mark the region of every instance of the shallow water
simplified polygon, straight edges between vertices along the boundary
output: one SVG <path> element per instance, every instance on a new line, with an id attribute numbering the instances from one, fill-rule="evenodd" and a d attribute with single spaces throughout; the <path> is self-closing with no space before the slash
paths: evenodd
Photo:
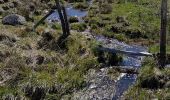
<path id="1" fill-rule="evenodd" d="M 75 9 L 71 6 L 68 6 L 66 9 L 66 10 L 68 17 L 75 16 L 73 17 L 78 17 L 79 21 L 83 21 L 82 20 L 81 18 L 87 15 L 87 11 L 83 11 L 81 10 Z M 55 12 L 47 18 L 47 20 L 58 21 L 59 21 L 59 16 L 57 11 Z"/>
<path id="2" fill-rule="evenodd" d="M 96 36 L 96 40 L 102 43 L 103 43 L 104 47 L 112 48 L 121 50 L 137 52 L 145 52 L 148 50 L 144 47 L 135 45 L 129 45 L 123 42 L 117 41 L 119 40 L 107 38 L 103 36 Z M 117 82 L 116 83 L 116 93 L 114 97 L 113 96 L 112 100 L 116 100 L 120 98 L 127 89 L 136 82 L 137 75 L 135 74 L 129 74 L 121 73 L 121 76 L 119 77 Z M 119 65 L 122 66 L 130 66 L 138 69 L 140 68 L 142 63 L 143 57 L 132 56 L 128 56 L 124 55 L 123 58 L 123 60 L 121 64 Z"/>
<path id="3" fill-rule="evenodd" d="M 101 36 L 93 36 L 97 41 L 102 43 L 104 47 L 112 48 L 122 50 L 128 51 L 141 52 L 145 52 L 148 50 L 144 47 L 135 45 L 129 45 L 123 42 L 121 42 L 115 39 L 107 38 L 103 36 L 99 35 Z M 118 80 L 117 79 L 116 86 L 116 93 L 114 97 L 113 96 L 112 100 L 116 100 L 120 98 L 127 89 L 136 82 L 137 75 L 133 74 L 128 74 L 122 73 Z M 141 66 L 142 61 L 143 57 L 129 56 L 123 56 L 123 60 L 121 64 L 119 65 L 124 66 L 131 66 L 137 68 L 138 70 Z M 87 15 L 87 11 L 85 11 L 77 10 L 70 6 L 71 7 L 67 7 L 67 10 L 68 16 L 73 16 L 77 17 L 81 19 L 83 17 Z M 59 19 L 58 16 L 57 12 L 53 14 L 49 17 L 48 16 L 48 20 L 57 20 Z"/>

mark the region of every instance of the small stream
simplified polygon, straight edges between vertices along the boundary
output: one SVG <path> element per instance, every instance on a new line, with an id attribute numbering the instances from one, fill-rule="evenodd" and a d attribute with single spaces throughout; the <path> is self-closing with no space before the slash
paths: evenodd
<path id="1" fill-rule="evenodd" d="M 104 47 L 111 48 L 113 48 L 121 50 L 132 51 L 139 52 L 143 52 L 147 51 L 147 48 L 141 46 L 133 45 L 129 45 L 123 42 L 121 42 L 115 39 L 109 38 L 107 38 L 103 36 L 93 36 L 93 38 L 97 40 L 97 41 L 102 43 Z M 114 100 L 118 100 L 128 88 L 136 82 L 137 75 L 133 74 L 128 75 L 130 74 L 121 73 L 120 77 L 117 79 L 116 86 L 116 91 L 115 96 L 111 99 Z M 141 65 L 143 57 L 129 56 L 123 56 L 123 60 L 121 64 L 119 65 L 122 66 L 132 66 L 138 69 L 142 66 Z M 75 9 L 71 6 L 68 6 L 67 9 L 66 8 L 69 17 L 72 16 L 73 16 L 77 17 L 81 19 L 83 17 L 87 15 L 87 11 L 83 11 Z M 56 13 L 53 13 L 49 18 L 48 16 L 48 20 L 56 20 L 60 19 L 58 17 L 57 11 Z M 93 35 L 89 32 L 84 32 L 89 34 Z"/>
<path id="2" fill-rule="evenodd" d="M 103 46 L 109 48 L 113 48 L 121 50 L 130 51 L 139 52 L 143 52 L 147 51 L 147 48 L 141 46 L 135 45 L 129 45 L 123 42 L 121 42 L 115 39 L 107 38 L 103 36 L 96 36 L 96 40 L 103 43 Z M 116 93 L 114 97 L 113 96 L 112 100 L 116 100 L 120 98 L 127 89 L 136 82 L 137 75 L 135 74 L 131 74 L 121 73 L 120 77 L 118 77 L 118 79 L 116 83 Z M 124 55 L 123 58 L 123 60 L 121 64 L 119 65 L 122 66 L 129 66 L 139 69 L 141 67 L 142 63 L 143 57 L 132 56 L 128 56 Z"/>
<path id="3" fill-rule="evenodd" d="M 69 4 L 66 8 L 67 13 L 68 17 L 69 17 L 73 16 L 78 18 L 80 23 L 81 22 L 83 21 L 82 18 L 82 17 L 86 16 L 88 12 L 87 11 L 83 11 L 81 10 L 75 9 L 70 5 Z M 59 20 L 59 16 L 57 12 L 55 12 L 46 19 L 50 22 L 58 22 Z"/>

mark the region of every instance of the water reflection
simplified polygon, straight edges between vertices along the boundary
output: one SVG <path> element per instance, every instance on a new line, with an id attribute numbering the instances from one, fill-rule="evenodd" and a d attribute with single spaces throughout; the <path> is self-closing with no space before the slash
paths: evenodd
<path id="1" fill-rule="evenodd" d="M 68 15 L 68 17 L 75 16 L 73 17 L 78 17 L 80 22 L 81 20 L 81 18 L 87 15 L 87 11 L 77 10 L 79 9 L 74 9 L 74 8 L 70 6 L 71 7 L 67 7 L 66 10 L 66 11 Z M 59 16 L 57 11 L 55 12 L 50 16 L 46 19 L 48 20 L 57 21 L 59 21 Z"/>

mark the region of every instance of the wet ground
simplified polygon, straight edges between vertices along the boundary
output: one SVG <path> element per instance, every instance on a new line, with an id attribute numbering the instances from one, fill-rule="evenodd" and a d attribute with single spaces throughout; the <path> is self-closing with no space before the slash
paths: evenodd
<path id="1" fill-rule="evenodd" d="M 84 90 L 79 93 L 78 97 L 76 97 L 77 95 L 74 97 L 78 100 L 78 99 L 82 100 L 86 98 L 83 97 L 87 97 L 87 99 L 98 100 L 102 99 L 109 100 L 112 98 L 112 100 L 116 100 L 119 99 L 128 88 L 135 83 L 137 76 L 136 74 L 131 74 L 121 73 L 121 74 L 116 81 L 111 80 L 107 75 L 106 77 L 106 73 L 101 71 L 95 72 L 92 79 L 94 79 L 94 80 L 89 82 L 92 83 Z M 95 36 L 87 30 L 84 32 L 81 33 L 83 34 L 89 38 L 92 38 L 99 42 L 103 43 L 103 47 L 111 48 L 128 51 L 141 52 L 145 52 L 148 50 L 144 47 L 135 45 L 129 45 L 125 43 L 112 38 L 107 38 L 103 36 Z M 142 61 L 143 57 L 131 56 L 123 56 L 123 60 L 120 66 L 130 66 L 139 69 L 141 66 Z M 74 7 L 68 6 L 67 9 L 68 16 L 73 16 L 77 17 L 81 19 L 83 17 L 87 15 L 87 11 L 83 11 L 72 8 Z M 57 12 L 55 12 L 47 19 L 50 20 L 58 20 L 58 16 Z M 109 93 L 109 92 L 113 92 L 114 93 Z M 105 70 L 107 69 L 102 69 Z M 99 83 L 96 83 L 97 82 Z"/>

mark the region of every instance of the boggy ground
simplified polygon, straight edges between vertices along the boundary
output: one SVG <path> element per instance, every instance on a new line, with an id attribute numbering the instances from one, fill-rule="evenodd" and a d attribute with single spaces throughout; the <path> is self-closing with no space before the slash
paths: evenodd
<path id="1" fill-rule="evenodd" d="M 96 84 L 101 83 L 101 85 L 99 84 L 98 87 L 103 86 L 102 83 L 104 81 L 99 79 L 101 77 L 106 76 L 102 79 L 108 78 L 105 81 L 113 82 L 119 74 L 119 73 L 111 69 L 107 68 L 103 70 L 99 70 L 103 67 L 103 64 L 99 62 L 97 53 L 95 48 L 99 43 L 92 39 L 88 39 L 79 33 L 77 32 L 72 32 L 65 42 L 65 48 L 58 47 L 57 43 L 58 37 L 62 35 L 61 26 L 57 24 L 53 25 L 44 24 L 40 26 L 34 31 L 32 31 L 33 23 L 34 20 L 38 20 L 39 16 L 41 16 L 42 12 L 36 13 L 33 11 L 32 17 L 27 19 L 28 15 L 26 15 L 23 12 L 19 13 L 20 10 L 16 7 L 16 12 L 9 12 L 15 10 L 10 8 L 1 14 L 2 18 L 7 15 L 13 13 L 18 13 L 26 18 L 26 23 L 23 25 L 15 25 L 15 26 L 0 24 L 0 98 L 7 100 L 13 99 L 26 100 L 37 100 L 44 99 L 48 100 L 55 99 L 53 100 L 66 99 L 71 99 L 76 92 L 82 90 L 90 84 L 94 82 L 91 81 L 97 82 Z M 7 1 L 3 0 L 6 1 L 0 4 L 2 6 L 6 5 L 12 1 Z M 112 91 L 108 93 L 114 94 L 114 87 L 111 89 L 105 91 Z M 18 1 L 18 3 L 24 3 L 21 5 L 26 6 L 25 1 Z M 111 62 L 110 60 L 114 61 L 114 59 L 107 59 L 105 62 Z M 105 54 L 106 58 L 110 54 Z M 101 76 L 97 74 L 102 73 L 102 76 Z M 109 84 L 111 83 L 105 85 L 111 87 Z M 37 8 L 41 10 L 41 7 Z M 110 95 L 106 97 L 110 98 Z M 91 77 L 88 76 L 90 73 Z M 0 22 L 2 22 L 1 18 Z"/>
<path id="2" fill-rule="evenodd" d="M 131 43 L 135 43 L 142 44 L 146 45 L 151 43 L 158 39 L 159 34 L 160 20 L 160 0 L 154 0 L 156 1 L 148 0 L 142 0 L 138 1 L 130 0 L 132 1 L 120 0 L 94 0 L 93 4 L 89 10 L 88 16 L 84 18 L 88 24 L 91 28 L 91 31 L 96 34 L 101 34 L 108 37 L 112 37 L 117 39 L 121 41 L 125 41 Z"/>
<path id="3" fill-rule="evenodd" d="M 94 47 L 99 44 L 94 41 L 95 40 L 88 39 L 76 32 L 71 33 L 66 43 L 66 48 L 62 49 L 57 46 L 56 42 L 58 38 L 62 33 L 58 24 L 50 26 L 46 24 L 42 25 L 34 32 L 31 29 L 33 25 L 33 21 L 39 20 L 42 16 L 45 9 L 49 9 L 48 7 L 53 5 L 54 3 L 47 0 L 36 1 L 32 0 L 29 3 L 28 0 L 16 0 L 11 1 L 7 0 L 1 0 L 4 1 L 0 5 L 3 9 L 0 9 L 1 17 L 5 16 L 12 13 L 17 13 L 25 17 L 27 21 L 26 25 L 14 26 L 4 25 L 0 24 L 0 98 L 5 99 L 11 99 L 15 98 L 22 99 L 33 99 L 31 100 L 45 99 L 49 100 L 54 99 L 80 99 L 85 96 L 91 98 L 88 94 L 88 91 L 100 98 L 100 96 L 96 94 L 98 91 L 102 93 L 103 97 L 111 97 L 114 93 L 114 80 L 120 74 L 112 69 L 100 69 L 104 65 L 99 63 Z M 72 23 L 70 28 L 80 31 L 84 31 L 90 25 L 90 31 L 94 34 L 101 34 L 105 36 L 117 38 L 119 40 L 134 43 L 149 44 L 158 41 L 160 20 L 160 0 L 147 0 L 135 1 L 111 0 L 104 0 L 100 3 L 99 0 L 94 0 L 93 5 L 88 9 L 89 15 L 83 19 L 85 19 L 85 23 Z M 153 60 L 148 60 L 145 64 L 147 66 L 142 68 L 136 85 L 127 91 L 123 99 L 145 99 L 162 98 L 169 99 L 169 69 L 161 70 L 158 69 Z M 158 51 L 158 46 L 151 46 L 151 51 Z M 16 2 L 17 1 L 20 6 L 15 6 Z M 111 86 L 110 90 L 104 89 Z M 49 2 L 47 3 L 39 3 L 41 2 Z M 101 89 L 107 90 L 105 92 Z M 78 8 L 81 8 L 79 4 Z M 113 63 L 116 58 L 113 59 Z M 35 9 L 30 9 L 35 7 Z"/>
<path id="4" fill-rule="evenodd" d="M 107 37 L 115 38 L 121 41 L 124 41 L 131 44 L 139 44 L 144 45 L 149 47 L 149 52 L 156 53 L 160 52 L 159 51 L 159 43 L 160 21 L 160 8 L 161 0 L 140 0 L 135 1 L 117 0 L 94 0 L 93 4 L 89 10 L 89 12 L 88 16 L 84 18 L 86 23 L 90 26 L 90 31 L 95 34 L 103 35 Z M 143 65 L 142 69 L 138 72 L 140 73 L 138 76 L 137 83 L 129 89 L 121 99 L 133 100 L 142 100 L 159 99 L 163 99 L 167 100 L 170 99 L 170 94 L 169 96 L 170 91 L 169 84 L 170 79 L 169 73 L 168 75 L 170 69 L 168 68 L 161 70 L 158 67 L 157 61 L 153 58 L 146 58 L 143 64 Z M 168 32 L 167 37 L 167 52 L 169 55 L 170 51 L 169 42 L 170 38 Z M 169 57 L 167 54 L 167 64 L 169 64 Z M 169 7 L 170 2 L 168 0 L 168 9 Z M 169 27 L 168 30 L 169 32 Z"/>
<path id="5" fill-rule="evenodd" d="M 169 100 L 170 96 L 170 76 L 169 74 L 170 68 L 168 67 L 164 69 L 160 70 L 154 59 L 150 58 L 146 58 L 144 62 L 144 65 L 140 71 L 140 75 L 139 73 L 138 78 L 136 84 L 127 91 L 122 98 L 123 99 L 129 100 L 133 99 L 144 100 L 156 99 L 161 100 Z"/>
<path id="6" fill-rule="evenodd" d="M 87 86 L 90 80 L 88 76 L 85 76 L 89 73 L 89 69 L 96 71 L 100 69 L 101 67 L 97 59 L 99 58 L 93 52 L 97 43 L 92 40 L 88 41 L 85 37 L 78 33 L 72 33 L 67 40 L 66 44 L 66 48 L 64 49 L 59 48 L 56 43 L 57 37 L 61 35 L 60 30 L 54 30 L 51 28 L 47 28 L 44 26 L 40 26 L 34 33 L 29 29 L 27 25 L 23 26 L 16 26 L 2 25 L 1 23 L 0 46 L 0 70 L 1 68 L 0 75 L 0 98 L 5 99 L 15 99 L 13 98 L 22 99 L 28 99 L 35 100 L 46 99 L 50 99 L 48 100 L 54 99 L 58 100 L 59 99 L 66 95 L 72 95 L 72 93 L 82 89 L 82 88 Z M 113 82 L 118 74 L 112 72 L 113 78 L 109 79 Z M 112 77 L 107 74 L 108 71 L 104 74 L 108 77 Z M 96 73 L 92 73 L 92 75 L 96 75 Z"/>

